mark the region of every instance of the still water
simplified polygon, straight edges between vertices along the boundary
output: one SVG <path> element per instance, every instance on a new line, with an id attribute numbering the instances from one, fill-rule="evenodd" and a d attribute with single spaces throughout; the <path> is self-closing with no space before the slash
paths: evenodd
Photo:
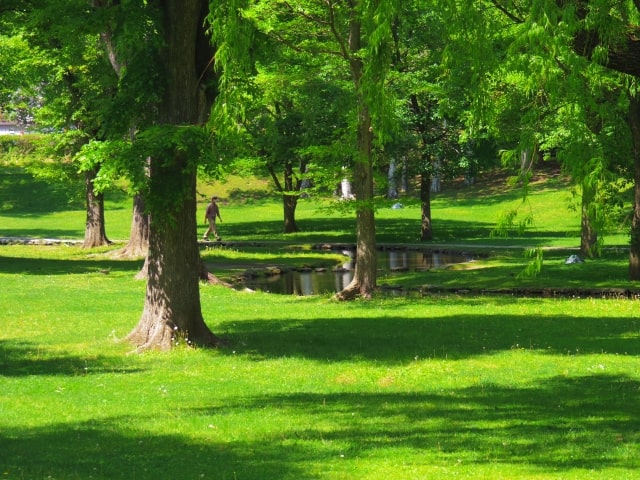
<path id="1" fill-rule="evenodd" d="M 342 253 L 348 256 L 349 260 L 332 270 L 287 271 L 281 274 L 247 279 L 242 285 L 250 289 L 280 294 L 311 295 L 337 292 L 343 289 L 352 279 L 355 266 L 355 252 L 351 250 L 343 250 Z M 462 253 L 407 250 L 387 250 L 378 252 L 377 259 L 378 278 L 383 280 L 385 277 L 397 275 L 403 272 L 426 272 L 431 269 L 444 267 L 448 265 L 473 261 L 472 255 Z"/>

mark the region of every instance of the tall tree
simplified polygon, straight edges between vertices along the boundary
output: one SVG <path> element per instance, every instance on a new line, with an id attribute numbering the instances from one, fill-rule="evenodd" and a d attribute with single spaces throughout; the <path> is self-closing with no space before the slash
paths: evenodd
<path id="1" fill-rule="evenodd" d="M 128 337 L 139 349 L 167 349 L 181 336 L 191 343 L 212 346 L 220 342 L 205 324 L 201 309 L 199 289 L 199 275 L 201 263 L 197 242 L 196 219 L 196 185 L 197 163 L 206 148 L 208 136 L 201 126 L 207 120 L 211 105 L 211 98 L 207 96 L 205 80 L 210 66 L 213 52 L 203 27 L 208 11 L 208 2 L 204 0 L 185 2 L 178 0 L 168 0 L 158 4 L 159 21 L 158 26 L 164 42 L 159 54 L 165 75 L 164 95 L 159 105 L 158 121 L 163 126 L 149 132 L 137 142 L 152 149 L 149 168 L 149 186 L 146 197 L 151 213 L 147 287 L 144 309 L 140 321 Z"/>
<path id="2" fill-rule="evenodd" d="M 621 86 L 620 75 L 588 61 L 574 51 L 576 31 L 581 28 L 575 2 L 559 2 L 540 0 L 509 1 L 489 0 L 468 7 L 454 1 L 450 18 L 455 26 L 448 42 L 449 46 L 458 56 L 449 56 L 449 63 L 466 62 L 477 81 L 470 82 L 474 108 L 470 112 L 475 124 L 492 130 L 500 139 L 505 161 L 519 169 L 519 174 L 525 185 L 537 161 L 550 152 L 561 161 L 565 172 L 570 174 L 581 198 L 581 250 L 589 256 L 597 253 L 602 240 L 603 227 L 608 220 L 612 188 L 604 188 L 624 167 L 624 149 L 612 148 L 612 139 L 624 142 L 625 135 L 621 135 Z M 501 230 L 511 226 L 516 217 L 517 210 L 506 214 Z M 615 22 L 610 18 L 605 29 L 610 36 L 616 29 Z M 530 215 L 520 222 L 521 227 L 533 219 Z M 604 19 L 594 18 L 589 21 L 593 26 Z M 466 23 L 470 28 L 461 30 L 460 25 Z M 476 35 L 483 41 L 472 41 Z"/>
<path id="3" fill-rule="evenodd" d="M 195 186 L 198 162 L 210 155 L 210 135 L 204 128 L 215 94 L 215 77 L 212 70 L 213 48 L 205 30 L 205 19 L 208 13 L 207 0 L 150 2 L 63 0 L 39 0 L 27 4 L 30 22 L 35 26 L 28 34 L 46 50 L 71 51 L 80 39 L 90 39 L 95 54 L 100 34 L 109 33 L 113 48 L 101 49 L 100 73 L 107 65 L 111 81 L 107 90 L 102 82 L 107 76 L 93 74 L 81 51 L 67 57 L 71 62 L 60 65 L 60 78 L 75 80 L 69 85 L 95 87 L 80 97 L 91 119 L 105 120 L 93 134 L 94 143 L 103 143 L 105 151 L 121 151 L 120 162 L 102 164 L 109 169 L 126 172 L 138 190 L 144 194 L 151 215 L 147 287 L 144 308 L 139 322 L 128 337 L 138 349 L 169 349 L 177 338 L 185 338 L 189 343 L 210 346 L 218 344 L 219 340 L 205 324 L 200 305 L 199 277 L 203 270 L 197 243 Z M 122 148 L 123 138 L 130 136 L 131 114 L 140 130 L 137 142 Z M 117 76 L 106 58 L 116 51 L 124 71 Z M 60 114 L 54 102 L 47 104 L 48 112 Z M 67 19 L 73 19 L 78 30 L 72 31 Z M 100 182 L 102 177 L 99 173 L 92 183 Z"/>
<path id="4" fill-rule="evenodd" d="M 20 32 L 20 37 L 28 40 L 33 51 L 31 63 L 27 64 L 14 57 L 8 59 L 15 68 L 33 72 L 14 94 L 22 90 L 21 96 L 32 100 L 31 115 L 40 126 L 51 127 L 56 130 L 59 143 L 58 153 L 67 157 L 75 155 L 82 145 L 86 144 L 90 139 L 103 136 L 104 119 L 100 114 L 103 97 L 110 94 L 114 86 L 114 80 L 105 69 L 105 57 L 96 47 L 96 35 L 86 25 L 87 13 L 86 4 L 71 2 L 61 7 L 75 13 L 55 26 L 51 19 L 51 11 L 59 12 L 59 4 L 42 2 L 26 4 L 10 12 L 23 18 L 14 17 L 13 29 Z M 105 232 L 104 199 L 103 193 L 96 190 L 93 181 L 99 173 L 100 163 L 95 163 L 88 167 L 80 163 L 78 168 L 84 173 L 86 192 L 86 226 L 83 247 L 88 248 L 109 243 Z M 45 64 L 49 67 L 45 72 L 42 68 Z M 35 77 L 34 72 L 39 72 L 41 76 Z"/>
<path id="5" fill-rule="evenodd" d="M 153 37 L 148 35 L 146 29 L 140 28 L 134 29 L 135 35 L 120 42 L 115 41 L 114 34 L 123 29 L 126 22 L 131 22 L 131 14 L 126 17 L 116 12 L 116 15 L 104 15 L 99 33 L 102 46 L 107 54 L 110 63 L 119 80 L 119 93 L 126 97 L 138 99 L 133 102 L 126 101 L 128 108 L 121 108 L 123 102 L 118 101 L 118 111 L 127 111 L 125 125 L 129 124 L 130 141 L 135 141 L 136 127 L 143 126 L 148 117 L 144 112 L 153 104 L 152 98 L 138 92 L 132 95 L 125 95 L 131 84 L 138 85 L 139 73 L 138 67 L 141 58 L 148 57 L 149 50 L 153 49 L 154 44 L 148 40 Z M 121 257 L 146 257 L 149 245 L 149 215 L 146 211 L 144 199 L 138 190 L 133 195 L 132 219 L 129 238 L 125 246 L 118 252 Z M 117 6 L 119 2 L 108 0 L 92 0 L 92 5 L 96 8 L 106 9 Z M 143 16 L 133 15 L 138 19 L 139 25 L 147 24 Z M 137 57 L 138 62 L 131 58 L 125 63 L 123 57 L 127 51 L 129 57 Z M 146 163 L 139 167 L 147 173 L 148 167 Z M 138 106 L 137 112 L 130 109 L 132 104 Z M 147 87 L 149 78 L 147 76 Z M 132 51 L 137 52 L 132 55 Z"/>
<path id="6" fill-rule="evenodd" d="M 569 99 L 584 118 L 583 124 L 590 133 L 581 138 L 606 140 L 613 128 L 618 130 L 617 119 L 613 125 L 610 113 L 618 111 L 621 105 L 619 92 L 628 91 L 627 105 L 630 145 L 628 150 L 633 152 L 631 159 L 635 167 L 631 169 L 635 188 L 634 212 L 631 228 L 629 274 L 630 280 L 640 280 L 640 175 L 639 158 L 635 145 L 640 145 L 640 137 L 634 138 L 640 130 L 634 128 L 637 113 L 634 109 L 635 86 L 639 76 L 640 43 L 637 39 L 637 33 L 640 29 L 640 3 L 633 1 L 611 3 L 597 0 L 530 0 L 516 3 L 497 0 L 490 0 L 490 5 L 521 26 L 521 31 L 526 31 L 529 44 L 536 46 L 535 54 L 528 57 L 530 62 L 538 65 L 538 79 L 548 74 L 552 63 L 564 73 L 559 91 L 567 93 L 577 85 L 582 86 L 582 96 Z M 602 169 L 593 163 L 594 156 L 589 155 L 590 161 L 577 170 L 583 184 L 583 248 L 590 251 L 590 245 L 595 239 L 593 228 L 598 222 L 596 205 L 593 201 L 598 198 L 597 183 L 594 178 Z M 611 73 L 619 73 L 615 94 L 593 96 L 612 77 Z M 574 60 L 571 56 L 586 59 L 591 65 Z M 519 55 L 522 51 L 522 43 L 515 42 L 521 49 L 515 50 Z M 541 68 L 540 59 L 545 59 L 546 67 Z M 611 158 L 606 158 L 606 163 L 611 163 Z M 546 91 L 553 94 L 555 88 Z M 581 162 L 577 158 L 574 167 Z M 575 137 L 568 141 L 575 143 Z"/>
<path id="7" fill-rule="evenodd" d="M 224 70 L 223 87 L 235 88 L 232 63 L 238 63 L 238 58 L 247 56 L 239 49 L 247 47 L 244 42 L 238 43 L 239 26 L 243 21 L 251 24 L 254 30 L 298 51 L 325 58 L 328 67 L 338 68 L 350 79 L 355 96 L 353 145 L 351 174 L 354 187 L 356 215 L 356 266 L 352 282 L 335 295 L 340 300 L 352 299 L 357 296 L 370 297 L 376 286 L 376 251 L 373 180 L 374 176 L 374 154 L 373 147 L 375 139 L 383 140 L 388 133 L 388 106 L 385 93 L 385 80 L 390 67 L 391 27 L 399 2 L 374 0 L 308 0 L 292 3 L 275 0 L 261 0 L 245 6 L 240 16 L 236 15 L 237 9 L 225 2 L 218 2 L 218 6 L 228 13 L 226 27 L 212 30 L 220 36 L 221 54 L 217 60 Z M 225 106 L 230 102 L 225 101 L 221 104 Z"/>
<path id="8" fill-rule="evenodd" d="M 336 133 L 344 130 L 344 112 L 338 112 L 344 93 L 332 82 L 317 77 L 314 73 L 319 72 L 318 65 L 302 64 L 300 56 L 295 56 L 289 60 L 279 57 L 279 61 L 268 66 L 260 65 L 251 90 L 252 101 L 248 107 L 241 144 L 240 160 L 236 161 L 236 168 L 242 172 L 247 170 L 254 174 L 270 176 L 283 201 L 284 234 L 298 231 L 295 214 L 299 198 L 303 193 L 303 186 L 309 186 L 311 178 L 318 175 L 318 164 L 336 139 Z"/>

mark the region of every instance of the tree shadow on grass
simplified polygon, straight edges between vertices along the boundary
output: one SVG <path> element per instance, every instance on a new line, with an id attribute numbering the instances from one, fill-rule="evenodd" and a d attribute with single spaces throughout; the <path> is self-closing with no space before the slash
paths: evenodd
<path id="1" fill-rule="evenodd" d="M 514 349 L 528 349 L 554 354 L 593 354 L 605 353 L 625 355 L 640 355 L 640 343 L 637 338 L 640 321 L 626 318 L 600 318 L 573 316 L 540 317 L 532 315 L 460 315 L 453 317 L 427 317 L 419 319 L 396 318 L 391 311 L 388 316 L 371 317 L 331 318 L 306 321 L 294 319 L 259 319 L 228 324 L 222 323 L 217 328 L 237 353 L 245 353 L 258 359 L 286 357 L 296 357 L 327 361 L 340 361 L 359 360 L 403 364 L 415 358 L 438 358 L 459 359 Z"/>
<path id="2" fill-rule="evenodd" d="M 546 231 L 532 229 L 520 234 L 513 233 L 505 238 L 491 236 L 497 224 L 485 222 L 435 219 L 433 223 L 433 240 L 421 242 L 428 248 L 431 243 L 468 243 L 471 247 L 475 244 L 482 246 L 488 243 L 496 246 L 507 245 L 545 246 L 551 240 L 567 238 L 567 231 Z M 308 218 L 296 220 L 300 231 L 285 237 L 299 242 L 329 243 L 333 242 L 354 243 L 356 239 L 356 225 L 355 218 L 344 216 Z M 413 219 L 401 218 L 376 218 L 376 238 L 378 243 L 396 244 L 420 242 L 420 218 Z M 226 239 L 242 238 L 249 237 L 259 239 L 279 237 L 283 230 L 283 223 L 279 221 L 262 221 L 258 219 L 247 223 L 230 223 L 221 225 L 221 235 Z M 576 239 L 578 234 L 576 229 Z"/>
<path id="3" fill-rule="evenodd" d="M 329 472 L 354 474 L 354 467 L 400 474 L 400 462 L 411 467 L 413 474 L 422 470 L 433 473 L 434 465 L 447 470 L 438 478 L 448 478 L 460 468 L 462 473 L 487 468 L 494 476 L 496 467 L 552 478 L 563 478 L 563 473 L 615 469 L 617 475 L 630 474 L 640 466 L 637 450 L 640 440 L 639 381 L 623 376 L 598 375 L 578 377 L 553 377 L 531 387 L 509 388 L 498 384 L 430 392 L 427 385 L 414 392 L 322 392 L 252 395 L 211 401 L 209 406 L 192 408 L 187 404 L 167 417 L 168 422 L 180 421 L 197 431 L 184 435 L 151 434 L 145 426 L 150 419 L 143 416 L 100 418 L 74 423 L 56 423 L 35 429 L 3 428 L 0 432 L 5 478 L 84 478 L 107 479 L 204 478 L 239 478 L 250 480 L 331 478 Z M 263 412 L 258 423 L 259 433 L 234 434 L 235 441 L 216 429 L 218 422 L 238 421 L 247 410 Z M 274 421 L 275 417 L 292 419 L 284 424 Z M 153 419 L 157 429 L 163 419 Z M 341 463 L 352 462 L 344 468 Z"/>
<path id="4" fill-rule="evenodd" d="M 5 237 L 10 237 L 13 241 L 15 238 L 16 243 L 20 243 L 19 239 L 66 239 L 77 240 L 83 237 L 84 233 L 84 229 L 82 225 L 80 225 L 75 229 L 45 229 L 31 228 L 27 229 L 23 228 L 18 228 L 14 229 L 3 227 L 0 231 L 0 236 Z"/>
<path id="5" fill-rule="evenodd" d="M 53 425 L 36 429 L 3 428 L 0 432 L 4 478 L 70 478 L 119 480 L 196 479 L 201 478 L 254 480 L 311 479 L 316 477 L 305 472 L 305 462 L 310 456 L 315 460 L 314 452 L 295 447 L 286 447 L 263 438 L 237 442 L 221 439 L 209 425 L 210 419 L 204 419 L 201 427 L 205 434 L 199 433 L 193 437 L 177 435 L 156 435 L 135 427 L 150 419 L 142 417 L 125 417 L 90 420 L 86 422 Z"/>
<path id="6" fill-rule="evenodd" d="M 85 356 L 73 355 L 63 351 L 54 351 L 40 345 L 21 340 L 0 340 L 0 377 L 17 377 L 41 375 L 46 376 L 73 376 L 106 373 L 135 373 L 140 372 L 141 368 L 135 368 L 125 364 L 121 356 L 89 355 Z"/>
<path id="7" fill-rule="evenodd" d="M 19 257 L 3 255 L 0 249 L 0 272 L 8 274 L 23 275 L 55 275 L 88 273 L 127 272 L 131 272 L 133 276 L 142 266 L 143 260 L 114 260 L 104 256 L 97 256 L 90 259 L 62 259 Z"/>
<path id="8" fill-rule="evenodd" d="M 577 377 L 553 377 L 529 388 L 511 388 L 492 384 L 435 393 L 425 393 L 421 385 L 415 387 L 423 391 L 391 393 L 297 393 L 277 395 L 258 395 L 249 400 L 242 398 L 242 404 L 213 406 L 206 412 L 215 416 L 237 408 L 260 409 L 268 413 L 276 409 L 284 416 L 295 418 L 305 416 L 309 427 L 280 433 L 283 439 L 295 440 L 297 445 L 310 445 L 321 440 L 349 458 L 373 458 L 392 454 L 396 448 L 417 460 L 424 455 L 437 458 L 437 462 L 454 469 L 456 464 L 493 465 L 497 464 L 525 466 L 550 472 L 567 470 L 616 468 L 632 471 L 640 466 L 640 458 L 635 453 L 640 445 L 640 406 L 640 382 L 625 376 L 594 375 Z"/>

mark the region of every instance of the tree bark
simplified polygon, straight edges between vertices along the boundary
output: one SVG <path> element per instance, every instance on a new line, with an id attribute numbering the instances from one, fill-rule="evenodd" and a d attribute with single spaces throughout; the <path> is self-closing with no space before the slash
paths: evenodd
<path id="1" fill-rule="evenodd" d="M 268 165 L 268 170 L 273 180 L 277 190 L 281 193 L 283 202 L 283 229 L 284 233 L 293 233 L 299 231 L 295 218 L 295 212 L 297 207 L 298 195 L 290 192 L 300 192 L 302 182 L 294 180 L 293 165 L 290 161 L 284 163 L 283 174 L 283 183 L 280 182 L 273 165 Z"/>
<path id="2" fill-rule="evenodd" d="M 117 252 L 118 256 L 133 258 L 142 257 L 148 255 L 149 243 L 149 216 L 145 211 L 144 199 L 140 194 L 135 194 L 133 200 L 133 212 L 129 239 L 126 245 L 122 249 Z"/>
<path id="3" fill-rule="evenodd" d="M 357 95 L 357 150 L 353 174 L 354 191 L 356 202 L 356 254 L 353 280 L 341 291 L 335 294 L 335 298 L 339 300 L 349 300 L 359 296 L 365 298 L 371 298 L 376 287 L 377 278 L 375 217 L 373 204 L 374 194 L 373 156 L 372 152 L 373 136 L 372 119 L 367 100 L 362 92 L 363 62 L 358 54 L 362 46 L 361 22 L 353 17 L 350 22 L 349 43 L 349 50 L 351 54 L 349 61 L 352 79 Z"/>
<path id="4" fill-rule="evenodd" d="M 581 211 L 581 243 L 580 250 L 581 254 L 587 257 L 593 257 L 596 253 L 598 238 L 597 230 L 594 226 L 594 220 L 592 212 L 593 207 L 593 203 L 595 196 L 595 192 L 591 186 L 586 185 L 583 183 L 582 188 Z"/>
<path id="5" fill-rule="evenodd" d="M 371 298 L 376 286 L 377 253 L 376 248 L 375 219 L 373 204 L 373 175 L 371 119 L 366 107 L 362 107 L 359 116 L 358 135 L 358 152 L 360 156 L 355 163 L 354 168 L 353 188 L 356 200 L 356 254 L 353 280 L 341 291 L 335 294 L 335 298 L 339 300 L 350 300 L 356 297 Z"/>
<path id="6" fill-rule="evenodd" d="M 295 218 L 295 213 L 297 206 L 298 196 L 295 194 L 290 193 L 292 192 L 300 192 L 300 182 L 296 182 L 294 176 L 293 165 L 291 161 L 286 161 L 284 169 L 284 182 L 283 201 L 284 223 L 284 233 L 293 233 L 299 231 Z"/>
<path id="7" fill-rule="evenodd" d="M 150 195 L 161 195 L 167 185 L 180 185 L 179 201 L 167 201 L 161 211 L 152 210 L 149 235 L 149 250 L 147 258 L 147 286 L 144 307 L 140 322 L 127 337 L 139 350 L 154 349 L 166 350 L 182 339 L 189 343 L 204 346 L 215 346 L 221 343 L 205 324 L 201 309 L 199 286 L 201 263 L 197 241 L 196 210 L 196 170 L 191 159 L 176 149 L 166 153 L 168 158 L 151 157 L 149 172 L 151 189 Z M 166 90 L 160 110 L 160 123 L 179 126 L 197 124 L 204 115 L 198 81 L 200 72 L 196 63 L 198 39 L 207 5 L 205 0 L 184 2 L 180 0 L 167 0 L 159 4 L 163 14 L 165 50 L 162 55 L 165 60 Z"/>
<path id="8" fill-rule="evenodd" d="M 640 97 L 638 93 L 629 94 L 629 110 L 628 119 L 632 135 L 633 147 L 634 177 L 634 210 L 631 228 L 629 268 L 629 279 L 632 281 L 640 281 Z"/>
<path id="9" fill-rule="evenodd" d="M 86 210 L 86 222 L 83 248 L 93 248 L 109 244 L 111 243 L 106 236 L 104 208 L 104 195 L 101 193 L 96 193 L 93 182 L 99 171 L 99 166 L 85 172 L 85 188 Z"/>
<path id="10" fill-rule="evenodd" d="M 420 189 L 421 203 L 421 241 L 429 241 L 433 239 L 433 233 L 431 215 L 431 179 L 429 174 L 424 171 L 421 175 Z"/>
<path id="11" fill-rule="evenodd" d="M 295 216 L 295 212 L 297 207 L 298 195 L 290 195 L 284 194 L 283 197 L 284 225 L 284 233 L 293 233 L 299 231 L 296 221 Z"/>

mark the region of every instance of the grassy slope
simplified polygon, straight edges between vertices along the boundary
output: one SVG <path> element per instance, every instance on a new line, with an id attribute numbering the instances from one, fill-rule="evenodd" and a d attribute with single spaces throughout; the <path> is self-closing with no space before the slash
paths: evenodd
<path id="1" fill-rule="evenodd" d="M 144 283 L 132 280 L 140 261 L 123 261 L 73 247 L 1 246 L 0 259 L 0 471 L 3 478 L 116 479 L 199 478 L 230 479 L 450 479 L 634 479 L 640 466 L 640 378 L 637 367 L 640 341 L 637 300 L 558 299 L 444 295 L 422 298 L 379 298 L 369 302 L 335 303 L 324 297 L 303 298 L 240 292 L 202 285 L 202 309 L 209 326 L 229 342 L 229 347 L 215 351 L 193 350 L 180 346 L 169 354 L 125 355 L 129 347 L 120 341 L 138 320 L 144 299 Z M 435 199 L 444 228 L 437 239 L 480 244 L 491 240 L 486 233 L 494 213 L 470 193 L 458 191 Z M 279 209 L 258 200 L 241 206 L 238 198 L 223 209 L 225 235 L 255 240 L 265 237 L 278 241 Z M 32 228 L 34 232 L 77 231 L 74 216 L 2 209 L 0 234 Z M 488 261 L 485 269 L 429 272 L 424 274 L 466 283 L 478 274 L 477 284 L 511 282 L 522 267 L 521 257 L 505 255 Z M 325 237 L 337 241 L 350 240 L 351 217 L 327 217 L 305 202 L 301 207 L 301 220 L 316 231 L 292 237 L 300 244 Z M 387 240 L 415 238 L 417 206 L 408 204 L 404 210 L 380 209 L 378 218 Z M 538 225 L 539 232 L 549 232 L 542 245 L 576 246 L 576 237 L 561 235 L 566 225 Z M 571 268 L 593 284 L 596 276 L 589 263 Z M 241 252 L 207 251 L 208 258 L 222 254 L 231 263 L 240 261 Z M 536 237 L 524 237 L 501 242 L 529 243 Z M 128 221 L 123 213 L 121 231 L 126 232 Z"/>

